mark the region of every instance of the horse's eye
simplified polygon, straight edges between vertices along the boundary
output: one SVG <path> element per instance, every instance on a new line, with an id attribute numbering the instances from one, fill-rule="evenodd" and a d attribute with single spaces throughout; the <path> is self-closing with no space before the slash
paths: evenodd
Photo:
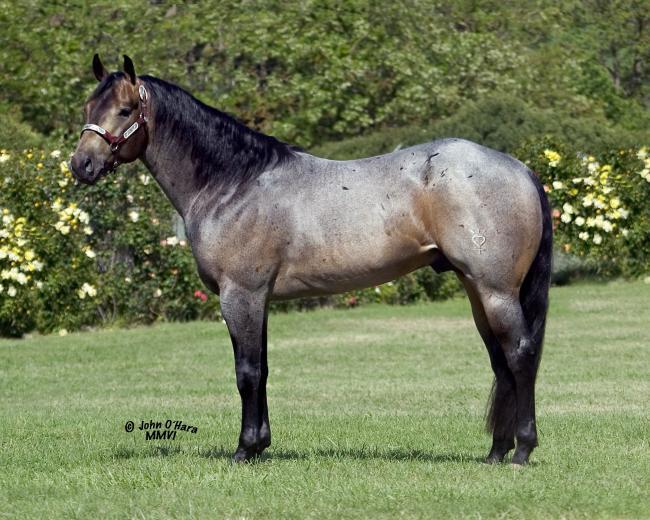
<path id="1" fill-rule="evenodd" d="M 122 108 L 119 113 L 119 116 L 123 117 L 127 117 L 131 115 L 132 109 L 128 108 Z"/>

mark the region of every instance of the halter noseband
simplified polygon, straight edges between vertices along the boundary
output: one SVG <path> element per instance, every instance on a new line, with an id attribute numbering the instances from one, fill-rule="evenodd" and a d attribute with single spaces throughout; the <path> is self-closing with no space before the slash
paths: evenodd
<path id="1" fill-rule="evenodd" d="M 81 135 L 88 130 L 96 133 L 108 143 L 112 152 L 116 153 L 123 144 L 140 128 L 145 127 L 148 120 L 147 106 L 148 94 L 145 87 L 141 84 L 138 88 L 140 100 L 140 113 L 138 119 L 120 135 L 114 135 L 107 130 L 100 126 L 95 124 L 85 124 L 82 129 Z"/>

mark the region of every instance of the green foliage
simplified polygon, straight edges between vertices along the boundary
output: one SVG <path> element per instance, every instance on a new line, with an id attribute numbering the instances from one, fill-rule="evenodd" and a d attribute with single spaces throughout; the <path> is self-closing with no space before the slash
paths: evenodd
<path id="1" fill-rule="evenodd" d="M 629 130 L 612 124 L 603 116 L 596 115 L 575 117 L 568 113 L 557 113 L 551 110 L 536 108 L 516 97 L 496 95 L 490 95 L 479 100 L 468 102 L 456 114 L 425 127 L 413 126 L 398 128 L 385 128 L 360 136 L 337 142 L 326 143 L 313 149 L 315 154 L 335 159 L 348 159 L 387 153 L 395 149 L 443 137 L 459 137 L 468 139 L 498 150 L 513 153 L 528 143 L 548 141 L 570 144 L 574 148 L 587 152 L 624 147 L 640 146 L 649 134 L 639 130 Z"/>
<path id="2" fill-rule="evenodd" d="M 19 107 L 28 123 L 42 133 L 75 136 L 80 122 L 80 104 L 95 82 L 89 65 L 93 52 L 101 52 L 110 68 L 117 68 L 116 58 L 123 52 L 133 56 L 138 72 L 154 74 L 184 86 L 204 101 L 236 114 L 249 124 L 306 147 L 354 136 L 376 128 L 415 125 L 425 128 L 457 112 L 469 103 L 495 94 L 502 99 L 526 99 L 531 106 L 573 117 L 597 116 L 646 132 L 650 119 L 641 106 L 647 99 L 648 69 L 642 65 L 648 58 L 648 16 L 638 0 L 622 0 L 607 8 L 602 2 L 557 2 L 538 0 L 524 4 L 500 3 L 490 1 L 442 3 L 424 0 L 366 2 L 361 0 L 347 1 L 343 9 L 338 0 L 300 2 L 215 0 L 171 5 L 165 2 L 131 3 L 123 0 L 92 2 L 0 2 L 0 28 L 4 38 L 0 49 L 1 103 Z"/>
<path id="3" fill-rule="evenodd" d="M 28 148 L 37 148 L 42 146 L 45 140 L 43 136 L 39 134 L 23 121 L 20 112 L 16 106 L 0 101 L 0 141 L 3 147 L 14 150 L 20 150 Z"/>

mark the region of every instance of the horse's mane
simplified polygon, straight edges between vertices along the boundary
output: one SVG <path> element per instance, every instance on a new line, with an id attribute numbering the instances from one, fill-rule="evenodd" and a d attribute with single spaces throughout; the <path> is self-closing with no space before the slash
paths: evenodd
<path id="1" fill-rule="evenodd" d="M 157 136 L 164 141 L 166 146 L 176 147 L 180 153 L 188 153 L 196 168 L 195 176 L 201 187 L 211 182 L 229 185 L 239 185 L 255 179 L 266 170 L 292 159 L 300 148 L 282 142 L 275 138 L 249 128 L 232 116 L 207 105 L 198 100 L 185 90 L 175 85 L 151 76 L 140 76 L 150 92 L 154 107 Z"/>

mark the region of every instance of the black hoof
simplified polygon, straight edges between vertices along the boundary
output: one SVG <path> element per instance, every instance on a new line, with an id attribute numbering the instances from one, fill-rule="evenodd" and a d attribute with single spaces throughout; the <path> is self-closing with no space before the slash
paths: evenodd
<path id="1" fill-rule="evenodd" d="M 487 464 L 497 464 L 502 462 L 504 458 L 505 454 L 502 455 L 490 453 L 486 458 L 484 462 Z"/>
<path id="2" fill-rule="evenodd" d="M 501 463 L 509 451 L 514 447 L 514 443 L 511 441 L 495 441 L 492 446 L 490 452 L 486 458 L 484 463 L 491 464 Z"/>
<path id="3" fill-rule="evenodd" d="M 529 456 L 532 450 L 533 449 L 528 447 L 522 446 L 518 446 L 512 458 L 511 464 L 516 465 L 522 466 L 528 463 Z"/>
<path id="4" fill-rule="evenodd" d="M 246 449 L 239 447 L 235 453 L 232 458 L 232 463 L 244 463 L 251 462 L 259 456 L 259 454 L 255 448 Z"/>

